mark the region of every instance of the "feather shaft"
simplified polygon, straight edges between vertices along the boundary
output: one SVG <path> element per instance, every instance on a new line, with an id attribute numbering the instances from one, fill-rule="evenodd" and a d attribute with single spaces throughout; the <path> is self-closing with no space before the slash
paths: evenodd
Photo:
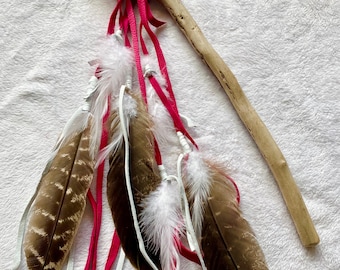
<path id="1" fill-rule="evenodd" d="M 144 104 L 140 97 L 133 96 L 137 104 L 136 111 L 136 115 L 131 117 L 129 127 L 129 140 L 130 158 L 129 160 L 132 190 L 134 202 L 136 206 L 137 216 L 140 214 L 141 210 L 140 204 L 143 199 L 159 185 L 160 181 L 160 177 L 154 155 L 153 136 L 151 132 L 151 121 L 147 112 Z M 136 269 L 152 269 L 141 254 L 138 246 L 138 242 L 133 222 L 125 179 L 126 175 L 124 166 L 125 160 L 125 147 L 124 138 L 122 137 L 122 141 L 118 143 L 110 157 L 110 167 L 107 179 L 107 195 L 112 214 L 116 229 L 126 256 Z M 111 137 L 117 137 L 121 130 L 121 122 L 116 118 L 119 118 L 117 110 L 112 112 L 111 120 L 112 122 L 110 134 Z M 153 255 L 151 251 L 147 250 L 148 254 L 155 263 L 159 265 L 157 257 Z"/>
<path id="2" fill-rule="evenodd" d="M 130 206 L 130 210 L 132 215 L 133 223 L 136 235 L 138 242 L 138 247 L 144 258 L 153 270 L 157 270 L 157 268 L 152 261 L 148 255 L 146 251 L 144 243 L 139 226 L 136 209 L 133 196 L 130 176 L 129 155 L 130 154 L 129 147 L 129 140 L 127 128 L 127 121 L 125 119 L 124 115 L 123 100 L 126 88 L 123 84 L 120 91 L 119 102 L 119 115 L 124 141 L 124 146 L 125 150 L 124 155 L 125 155 L 124 159 L 125 163 L 124 169 L 125 177 L 125 182 L 127 189 Z"/>
<path id="3" fill-rule="evenodd" d="M 86 205 L 86 194 L 91 183 L 93 176 L 94 161 L 91 157 L 89 149 L 90 139 L 89 135 L 90 129 L 89 127 L 82 132 L 73 135 L 59 150 L 55 157 L 47 166 L 43 174 L 38 187 L 38 193 L 32 206 L 30 218 L 24 241 L 24 248 L 28 269 L 32 270 L 51 269 L 61 269 L 63 263 L 69 252 L 71 247 Z"/>
<path id="4" fill-rule="evenodd" d="M 248 222 L 243 218 L 237 202 L 237 194 L 235 189 L 231 182 L 227 180 L 225 175 L 217 169 L 211 165 L 208 165 L 210 169 L 211 187 L 208 199 L 204 205 L 204 218 L 202 230 L 202 237 L 201 244 L 203 252 L 205 256 L 205 261 L 208 269 L 240 269 L 263 270 L 267 269 L 264 255 Z"/>

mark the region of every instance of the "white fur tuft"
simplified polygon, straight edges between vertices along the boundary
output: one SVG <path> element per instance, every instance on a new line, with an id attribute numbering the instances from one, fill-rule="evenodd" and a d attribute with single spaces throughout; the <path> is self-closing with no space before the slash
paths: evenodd
<path id="1" fill-rule="evenodd" d="M 210 192 L 211 180 L 208 166 L 202 157 L 199 151 L 195 150 L 189 153 L 188 159 L 186 163 L 184 175 L 185 176 L 186 184 L 189 189 L 189 196 L 193 203 L 192 206 L 192 221 L 198 240 L 201 236 L 202 225 L 203 219 L 203 204 L 207 199 Z"/>
<path id="2" fill-rule="evenodd" d="M 143 209 L 140 216 L 140 221 L 141 229 L 145 236 L 148 244 L 155 253 L 160 251 L 160 256 L 162 268 L 164 270 L 170 270 L 174 269 L 175 261 L 178 261 L 179 255 L 177 246 L 174 239 L 177 238 L 183 227 L 183 220 L 181 214 L 180 205 L 179 188 L 176 181 L 171 182 L 166 180 L 160 184 L 160 186 L 145 199 L 142 204 Z"/>
<path id="3" fill-rule="evenodd" d="M 169 114 L 167 110 L 160 99 L 150 83 L 149 80 L 146 80 L 147 92 L 148 107 L 148 111 L 152 118 L 154 124 L 152 130 L 156 139 L 161 145 L 171 143 L 176 143 L 175 130 L 172 119 Z M 166 87 L 166 80 L 161 74 L 159 70 L 157 61 L 149 56 L 144 56 L 142 59 L 142 63 L 144 70 L 147 65 L 152 72 L 153 70 L 152 74 L 157 80 L 162 88 L 165 95 L 169 98 L 168 93 L 165 89 Z"/>
<path id="4" fill-rule="evenodd" d="M 92 138 L 94 138 L 91 145 L 91 149 L 98 149 L 100 138 L 102 131 L 102 120 L 108 108 L 108 99 L 110 96 L 114 100 L 118 97 L 120 86 L 125 84 L 130 77 L 132 72 L 133 54 L 130 49 L 124 46 L 117 35 L 111 35 L 106 38 L 102 46 L 99 61 L 99 70 L 98 75 L 99 79 L 97 83 L 96 93 L 94 93 L 95 101 L 91 110 L 94 119 L 91 131 Z"/>
<path id="5" fill-rule="evenodd" d="M 119 38 L 115 35 L 110 35 L 112 36 L 108 36 L 102 46 L 99 58 L 99 65 L 100 69 L 98 74 L 99 78 L 98 87 L 102 89 L 111 89 L 107 90 L 116 97 L 118 97 L 119 93 L 120 86 L 126 83 L 126 81 L 132 72 L 133 52 L 128 48 L 122 44 Z"/>

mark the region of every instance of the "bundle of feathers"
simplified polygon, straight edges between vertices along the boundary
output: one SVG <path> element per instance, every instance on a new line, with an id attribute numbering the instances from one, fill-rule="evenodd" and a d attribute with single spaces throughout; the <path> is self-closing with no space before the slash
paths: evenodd
<path id="1" fill-rule="evenodd" d="M 141 95 L 136 78 L 135 56 L 133 51 L 124 45 L 121 31 L 107 37 L 102 48 L 96 75 L 90 80 L 88 93 L 83 104 L 67 124 L 59 139 L 43 174 L 32 204 L 23 244 L 28 270 L 61 269 L 70 251 L 85 208 L 87 193 L 95 174 L 96 164 L 108 159 L 109 167 L 107 178 L 107 197 L 115 227 L 125 256 L 136 269 L 170 270 L 185 269 L 190 261 L 199 268 L 212 270 L 221 269 L 249 269 L 260 270 L 267 269 L 264 256 L 248 223 L 242 216 L 238 203 L 239 197 L 236 185 L 218 166 L 207 160 L 197 147 L 185 134 L 185 130 L 178 130 L 174 125 L 173 116 L 176 110 L 170 111 L 164 100 L 171 100 L 167 91 L 168 85 L 157 65 L 147 56 L 140 61 L 143 68 L 153 68 L 144 77 L 147 90 L 147 96 Z M 174 167 L 177 173 L 173 175 L 168 175 L 161 161 L 163 145 L 176 144 L 181 152 Z M 103 149 L 99 149 L 101 135 L 104 130 L 108 132 L 108 145 Z M 180 140 L 175 142 L 169 133 L 177 134 Z M 105 114 L 109 114 L 108 120 L 103 123 Z M 158 92 L 154 90 L 156 81 L 159 87 Z"/>

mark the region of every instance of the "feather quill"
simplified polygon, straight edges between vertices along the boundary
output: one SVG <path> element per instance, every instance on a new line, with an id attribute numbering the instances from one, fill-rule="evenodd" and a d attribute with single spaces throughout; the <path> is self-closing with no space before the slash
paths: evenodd
<path id="1" fill-rule="evenodd" d="M 237 202 L 237 193 L 231 181 L 227 179 L 225 174 L 215 167 L 207 163 L 206 165 L 209 169 L 209 176 L 211 183 L 207 200 L 203 203 L 203 216 L 201 245 L 205 261 L 207 268 L 211 270 L 216 269 L 240 269 L 263 270 L 268 269 L 265 260 L 264 255 L 248 222 L 243 218 Z"/>
<path id="2" fill-rule="evenodd" d="M 83 130 L 73 130 L 75 133 L 66 132 L 67 135 L 57 147 L 58 151 L 46 167 L 38 187 L 37 195 L 31 209 L 29 221 L 24 240 L 24 248 L 28 269 L 32 270 L 53 269 L 61 269 L 64 262 L 70 250 L 86 205 L 86 194 L 93 178 L 94 162 L 90 152 L 90 127 L 88 126 Z"/>
<path id="3" fill-rule="evenodd" d="M 90 115 L 88 111 L 83 109 L 83 107 L 79 107 L 77 111 L 72 115 L 70 119 L 66 124 L 57 142 L 54 150 L 51 156 L 52 160 L 58 152 L 62 146 L 64 146 L 67 142 L 72 136 L 80 131 L 84 131 L 87 126 L 89 121 Z"/>
<path id="4" fill-rule="evenodd" d="M 110 136 L 114 138 L 121 138 L 121 141 L 116 140 L 116 146 L 109 146 L 114 150 L 109 159 L 110 167 L 107 179 L 107 195 L 113 218 L 117 232 L 121 241 L 121 244 L 127 257 L 135 268 L 140 269 L 152 269 L 144 259 L 139 250 L 137 238 L 132 218 L 125 180 L 125 173 L 124 169 L 125 153 L 124 140 L 122 136 L 117 134 L 121 133 L 121 124 L 118 118 L 118 112 L 113 110 L 111 118 L 112 123 L 111 127 Z M 133 196 L 137 211 L 138 216 L 141 211 L 141 201 L 160 184 L 160 177 L 154 155 L 153 136 L 151 130 L 151 122 L 142 99 L 137 96 L 132 96 L 136 103 L 136 115 L 130 114 L 129 127 L 130 162 L 129 160 L 131 181 Z M 152 254 L 151 250 L 146 250 L 157 266 L 159 263 L 156 255 Z"/>

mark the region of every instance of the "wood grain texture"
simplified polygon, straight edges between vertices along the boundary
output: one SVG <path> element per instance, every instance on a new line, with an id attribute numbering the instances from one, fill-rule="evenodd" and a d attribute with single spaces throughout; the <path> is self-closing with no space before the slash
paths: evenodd
<path id="1" fill-rule="evenodd" d="M 263 122 L 251 104 L 241 88 L 237 80 L 232 72 L 205 37 L 195 21 L 180 0 L 158 0 L 166 8 L 177 23 L 181 30 L 197 53 L 201 58 L 209 67 L 220 83 L 242 121 L 257 145 L 275 178 L 296 228 L 302 244 L 307 247 L 314 246 L 319 243 L 319 237 L 313 223 L 298 187 L 291 173 L 286 160 L 281 151 Z"/>
<path id="2" fill-rule="evenodd" d="M 130 155 L 130 174 L 135 204 L 137 209 L 137 216 L 141 211 L 140 205 L 142 200 L 159 185 L 161 180 L 154 156 L 153 136 L 150 129 L 152 125 L 144 104 L 139 97 L 137 101 L 137 114 L 135 118 L 130 119 L 129 133 Z M 110 157 L 110 167 L 107 180 L 107 195 L 113 218 L 117 232 L 121 241 L 121 244 L 128 258 L 133 266 L 138 269 L 152 269 L 145 260 L 141 254 L 138 247 L 138 243 L 135 231 L 126 188 L 124 166 L 125 156 L 124 142 L 120 146 Z M 158 256 L 153 254 L 147 250 L 149 255 L 157 266 L 160 266 Z M 110 133 L 119 132 L 120 125 L 116 120 Z M 117 112 L 113 112 L 112 118 L 118 117 Z"/>
<path id="3" fill-rule="evenodd" d="M 94 162 L 90 156 L 89 151 L 89 128 L 86 128 L 83 132 L 76 134 L 67 141 L 60 149 L 54 158 L 47 166 L 43 174 L 38 188 L 39 190 L 36 199 L 32 206 L 31 213 L 24 241 L 24 248 L 28 269 L 32 270 L 53 269 L 61 269 L 64 262 L 70 250 L 84 211 L 86 203 L 86 195 L 93 178 Z"/>

